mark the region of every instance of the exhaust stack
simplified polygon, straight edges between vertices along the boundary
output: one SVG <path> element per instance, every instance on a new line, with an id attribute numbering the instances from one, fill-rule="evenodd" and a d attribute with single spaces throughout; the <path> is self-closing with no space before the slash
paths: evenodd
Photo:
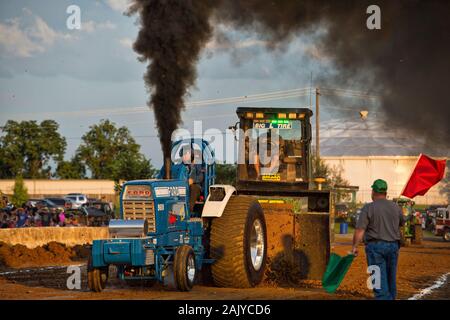
<path id="1" fill-rule="evenodd" d="M 171 159 L 168 157 L 166 157 L 164 161 L 165 177 L 164 177 L 166 180 L 171 179 Z"/>

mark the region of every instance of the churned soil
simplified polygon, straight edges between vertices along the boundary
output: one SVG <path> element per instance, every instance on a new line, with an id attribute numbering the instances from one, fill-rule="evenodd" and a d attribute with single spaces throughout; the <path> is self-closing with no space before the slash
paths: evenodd
<path id="1" fill-rule="evenodd" d="M 89 257 L 90 250 L 84 246 L 79 245 L 72 247 L 68 247 L 63 244 L 55 242 L 51 242 L 46 245 L 31 249 L 19 244 L 15 245 L 10 245 L 0 241 L 0 268 L 20 268 L 42 266 L 47 266 L 65 264 L 86 259 Z"/>
<path id="2" fill-rule="evenodd" d="M 88 291 L 86 269 L 86 248 L 69 248 L 56 243 L 30 250 L 22 247 L 0 245 L 0 259 L 5 267 L 5 255 L 7 265 L 17 267 L 0 270 L 0 299 L 228 299 L 232 300 L 257 299 L 372 299 L 372 293 L 367 287 L 367 265 L 363 246 L 361 246 L 360 253 L 355 259 L 341 285 L 335 294 L 328 294 L 321 287 L 321 282 L 302 280 L 298 282 L 281 286 L 266 282 L 255 288 L 246 289 L 220 288 L 198 284 L 191 292 L 178 292 L 159 285 L 149 286 L 144 285 L 130 286 L 113 277 L 109 281 L 106 289 L 101 293 L 93 293 Z M 445 243 L 439 238 L 427 238 L 422 245 L 417 245 L 401 248 L 400 253 L 397 281 L 398 289 L 398 299 L 406 299 L 417 293 L 422 289 L 431 286 L 439 276 L 450 271 L 450 243 Z M 82 283 L 81 290 L 68 290 L 66 284 L 68 275 L 66 268 L 67 264 L 76 264 L 82 267 Z M 341 255 L 345 255 L 351 250 L 351 236 L 337 236 L 331 250 Z M 435 291 L 429 297 L 436 299 L 450 299 L 447 283 L 443 288 Z M 50 264 L 54 267 L 41 267 Z M 40 267 L 30 268 L 33 264 Z M 14 254 L 15 258 L 7 257 Z"/>
<path id="3" fill-rule="evenodd" d="M 442 275 L 450 271 L 450 243 L 443 242 L 441 238 L 429 238 L 420 245 L 412 245 L 408 247 L 403 247 L 400 249 L 397 275 L 397 299 L 406 299 L 411 297 L 419 291 L 433 284 L 436 279 Z M 337 295 L 343 295 L 364 298 L 373 298 L 372 291 L 368 289 L 367 284 L 368 277 L 365 250 L 363 245 L 359 249 L 359 254 L 354 260 L 347 274 L 336 292 Z M 347 255 L 351 250 L 351 236 L 344 237 L 337 235 L 332 251 L 342 256 Z M 317 288 L 321 287 L 321 281 L 302 281 L 300 285 L 310 288 Z M 438 297 L 443 298 L 450 299 L 450 296 Z"/>

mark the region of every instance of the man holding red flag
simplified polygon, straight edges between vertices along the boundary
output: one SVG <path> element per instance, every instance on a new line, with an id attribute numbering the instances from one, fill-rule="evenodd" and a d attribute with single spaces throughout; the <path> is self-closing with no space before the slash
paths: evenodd
<path id="1" fill-rule="evenodd" d="M 446 160 L 435 160 L 423 154 L 420 154 L 419 158 L 411 175 L 401 194 L 402 195 L 409 198 L 413 198 L 418 195 L 425 195 L 428 190 L 436 184 L 443 178 L 445 170 L 446 164 Z"/>

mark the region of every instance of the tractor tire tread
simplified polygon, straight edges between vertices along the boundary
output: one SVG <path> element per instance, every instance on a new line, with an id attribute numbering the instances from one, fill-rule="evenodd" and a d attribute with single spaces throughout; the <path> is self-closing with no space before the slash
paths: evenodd
<path id="1" fill-rule="evenodd" d="M 186 245 L 181 245 L 176 251 L 174 258 L 174 276 L 176 285 L 179 291 L 190 291 L 192 288 L 192 284 L 190 285 L 187 278 L 186 269 L 187 258 L 189 254 L 194 254 L 193 250 L 190 246 Z"/>
<path id="2" fill-rule="evenodd" d="M 212 274 L 215 284 L 221 287 L 248 288 L 252 286 L 248 278 L 244 253 L 244 238 L 245 226 L 247 219 L 248 210 L 255 200 L 254 198 L 247 196 L 232 196 L 229 201 L 221 217 L 214 219 L 211 228 L 211 236 L 210 240 L 211 252 L 211 257 L 216 260 L 212 267 Z M 223 255 L 224 250 L 228 253 Z"/>

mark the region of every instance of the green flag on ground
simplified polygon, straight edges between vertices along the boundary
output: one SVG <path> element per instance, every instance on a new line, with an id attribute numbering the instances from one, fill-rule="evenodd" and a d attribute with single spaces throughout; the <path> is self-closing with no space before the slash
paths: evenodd
<path id="1" fill-rule="evenodd" d="M 355 256 L 352 254 L 342 257 L 337 254 L 332 253 L 328 264 L 325 272 L 323 276 L 322 283 L 323 288 L 329 293 L 334 293 L 337 289 L 344 278 Z"/>

